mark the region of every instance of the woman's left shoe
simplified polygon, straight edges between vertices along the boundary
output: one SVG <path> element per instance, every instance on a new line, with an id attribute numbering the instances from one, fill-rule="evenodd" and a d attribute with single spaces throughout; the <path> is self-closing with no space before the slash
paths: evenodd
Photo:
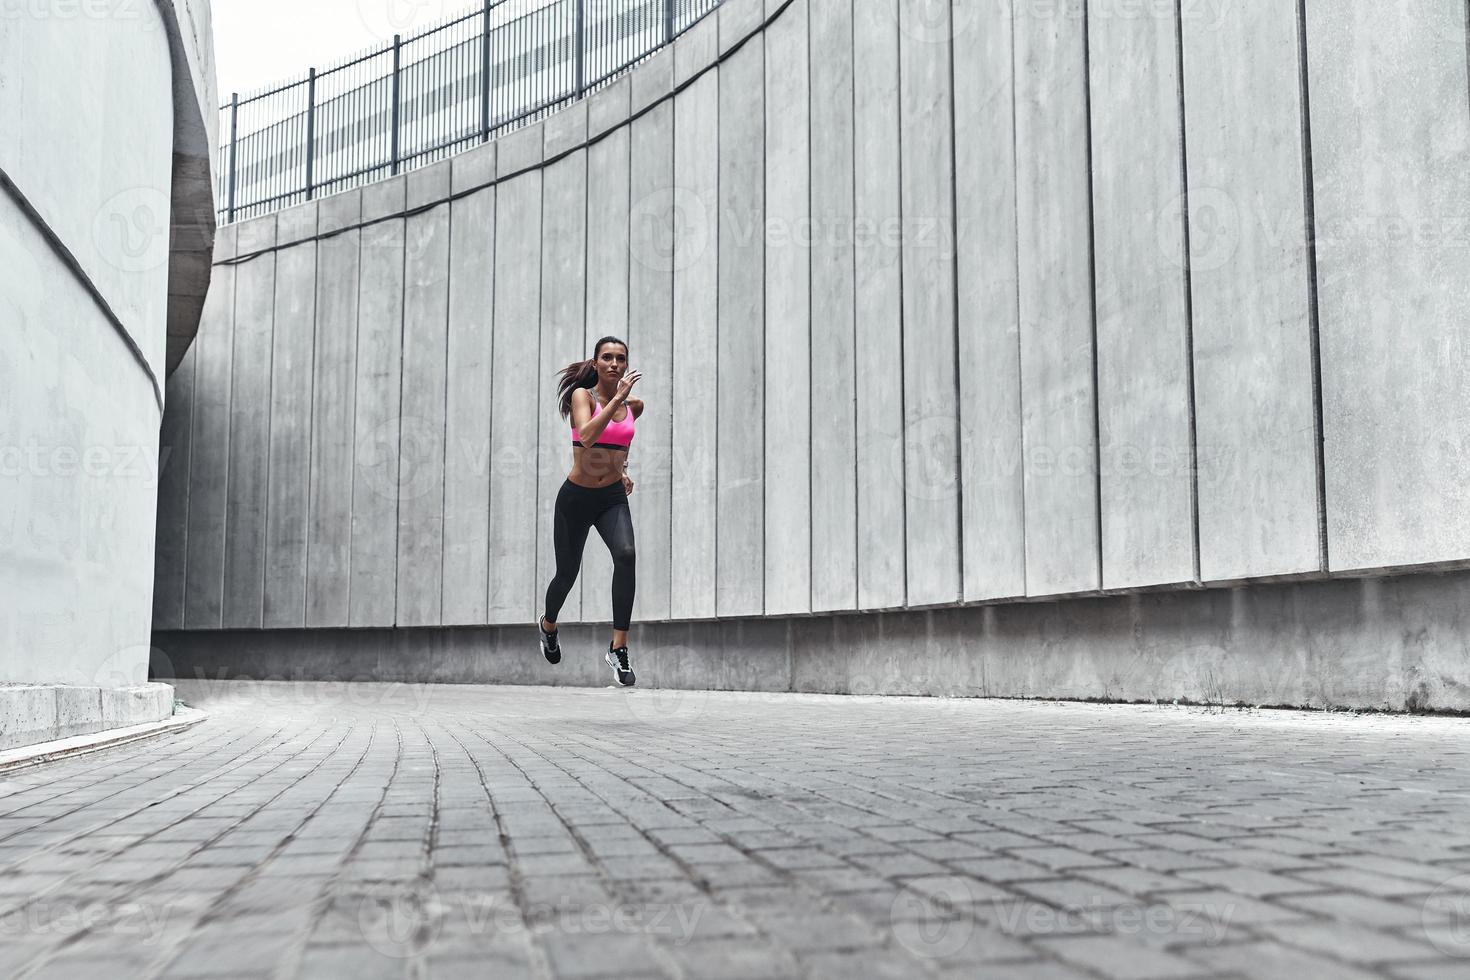
<path id="1" fill-rule="evenodd" d="M 561 653 L 559 645 L 559 631 L 552 631 L 548 633 L 543 626 L 544 618 L 538 618 L 538 630 L 540 634 L 541 649 L 547 661 L 553 665 L 559 664 L 561 657 Z"/>
<path id="2" fill-rule="evenodd" d="M 605 656 L 605 661 L 613 670 L 618 684 L 623 687 L 635 686 L 636 678 L 630 664 L 628 649 L 626 645 L 614 649 L 610 642 L 609 649 Z"/>

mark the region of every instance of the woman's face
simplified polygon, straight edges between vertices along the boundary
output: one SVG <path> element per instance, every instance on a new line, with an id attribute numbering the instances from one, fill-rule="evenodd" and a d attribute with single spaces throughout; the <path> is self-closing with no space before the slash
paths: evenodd
<path id="1" fill-rule="evenodd" d="M 597 359 L 597 367 L 600 379 L 614 384 L 618 382 L 627 369 L 627 349 L 621 345 L 609 343 L 602 346 Z"/>

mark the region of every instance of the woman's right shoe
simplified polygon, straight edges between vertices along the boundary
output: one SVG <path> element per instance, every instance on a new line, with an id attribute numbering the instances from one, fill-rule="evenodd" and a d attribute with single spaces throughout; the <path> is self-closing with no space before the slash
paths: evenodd
<path id="1" fill-rule="evenodd" d="M 626 645 L 615 649 L 610 644 L 604 660 L 613 669 L 618 685 L 624 687 L 632 687 L 636 682 L 636 677 L 630 666 L 628 649 Z"/>
<path id="2" fill-rule="evenodd" d="M 553 665 L 559 664 L 561 657 L 561 653 L 559 645 L 559 631 L 552 631 L 548 633 L 544 628 L 544 618 L 538 617 L 538 630 L 540 634 L 540 642 L 542 651 L 547 661 Z"/>

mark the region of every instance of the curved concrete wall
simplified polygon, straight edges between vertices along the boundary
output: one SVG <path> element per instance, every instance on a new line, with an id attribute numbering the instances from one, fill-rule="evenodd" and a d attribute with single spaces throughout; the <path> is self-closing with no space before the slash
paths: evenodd
<path id="1" fill-rule="evenodd" d="M 187 339 L 187 308 L 171 295 L 185 284 L 201 296 L 208 282 L 214 226 L 207 169 L 214 83 L 207 3 L 112 1 L 102 4 L 11 5 L 0 19 L 0 302 L 0 596 L 0 682 L 73 686 L 93 691 L 143 684 L 147 679 L 162 398 L 171 332 Z M 97 705 L 80 704 L 30 719 L 9 712 L 0 740 L 9 745 L 35 731 L 74 732 L 130 720 L 108 712 L 105 693 Z M 185 172 L 196 155 L 206 169 L 201 183 Z"/>
<path id="2" fill-rule="evenodd" d="M 1429 0 L 1432 15 L 1409 21 L 1381 3 L 1199 4 L 839 2 L 731 0 L 672 46 L 593 98 L 501 140 L 419 172 L 228 229 L 200 344 L 184 365 L 195 380 L 166 423 L 189 470 L 173 474 L 162 510 L 156 622 L 170 630 L 529 624 L 551 573 L 550 505 L 571 455 L 551 398 L 553 373 L 607 331 L 627 336 L 648 407 L 632 458 L 641 622 L 940 607 L 1465 565 L 1470 556 L 1463 351 L 1470 277 L 1470 96 L 1462 0 Z M 594 541 L 565 620 L 607 620 L 608 556 Z"/>

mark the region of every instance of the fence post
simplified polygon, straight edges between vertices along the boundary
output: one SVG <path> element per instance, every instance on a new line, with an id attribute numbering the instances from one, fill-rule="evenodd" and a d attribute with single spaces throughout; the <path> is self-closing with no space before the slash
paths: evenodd
<path id="1" fill-rule="evenodd" d="M 395 33 L 393 41 L 392 105 L 391 160 L 391 175 L 397 175 L 399 171 L 400 139 L 400 86 L 401 64 L 401 36 Z"/>
<path id="2" fill-rule="evenodd" d="M 492 0 L 483 0 L 483 20 L 481 74 L 481 139 L 483 143 L 489 140 L 491 115 L 490 108 L 490 97 L 491 93 L 490 78 L 491 10 Z"/>
<path id="3" fill-rule="evenodd" d="M 674 8 L 674 4 L 675 0 L 664 0 L 664 33 L 665 43 L 673 42 L 674 34 L 675 17 Z"/>
<path id="4" fill-rule="evenodd" d="M 579 98 L 584 94 L 585 86 L 585 0 L 576 0 L 575 9 L 575 84 L 574 93 Z"/>
<path id="5" fill-rule="evenodd" d="M 238 123 L 239 93 L 232 93 L 231 104 L 230 145 L 230 159 L 228 177 L 228 194 L 227 207 L 228 223 L 233 223 L 235 219 L 235 212 L 237 169 L 236 163 Z"/>
<path id="6" fill-rule="evenodd" d="M 308 93 L 305 178 L 306 186 L 306 199 L 310 202 L 314 197 L 314 153 L 315 131 L 315 108 L 316 70 L 313 66 L 309 69 L 308 86 Z"/>

